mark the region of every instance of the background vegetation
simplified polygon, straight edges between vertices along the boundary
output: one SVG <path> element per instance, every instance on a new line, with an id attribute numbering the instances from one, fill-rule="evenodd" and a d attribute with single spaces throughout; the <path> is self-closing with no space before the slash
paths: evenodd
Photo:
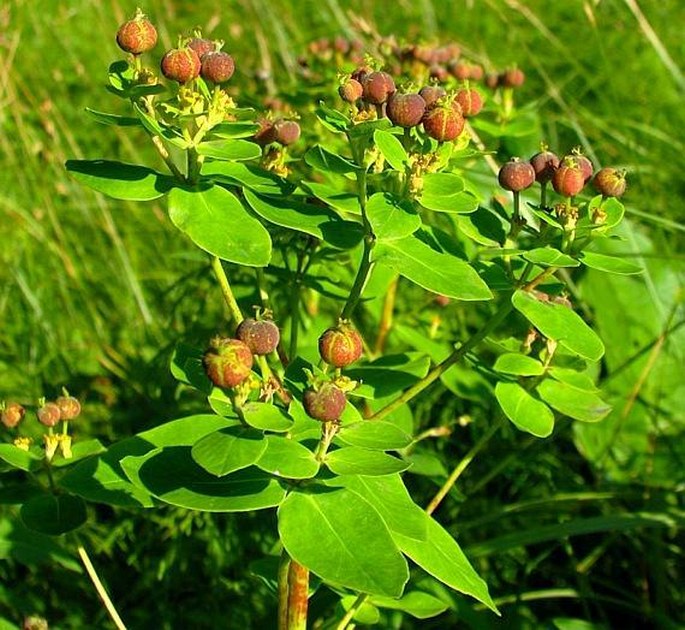
<path id="1" fill-rule="evenodd" d="M 298 87 L 297 58 L 316 37 L 354 34 L 351 16 L 362 17 L 382 33 L 413 40 L 455 40 L 484 63 L 498 68 L 515 62 L 528 74 L 518 102 L 533 102 L 539 114 L 541 137 L 561 152 L 580 143 L 595 163 L 629 169 L 628 218 L 623 240 L 615 247 L 646 267 L 643 276 L 627 278 L 588 273 L 576 280 L 576 300 L 608 345 L 601 379 L 615 410 L 601 425 L 559 428 L 550 440 L 529 440 L 512 431 L 497 437 L 469 470 L 437 517 L 458 524 L 459 540 L 486 580 L 505 616 L 499 620 L 444 592 L 453 609 L 421 627 L 594 628 L 683 627 L 685 543 L 682 537 L 685 466 L 683 255 L 685 180 L 682 176 L 685 44 L 678 26 L 685 21 L 685 6 L 679 1 L 594 0 L 559 2 L 500 0 L 339 2 L 335 0 L 194 2 L 150 0 L 143 7 L 160 29 L 161 48 L 173 46 L 176 33 L 196 24 L 209 36 L 225 39 L 237 65 L 235 88 L 241 102 L 256 101 L 271 81 L 285 98 Z M 65 159 L 106 156 L 132 161 L 141 155 L 140 138 L 120 130 L 103 133 L 83 112 L 84 107 L 110 111 L 119 106 L 103 88 L 109 63 L 121 57 L 113 39 L 118 25 L 134 12 L 136 2 L 90 0 L 11 0 L 0 8 L 0 311 L 0 398 L 27 401 L 56 394 L 64 383 L 86 402 L 82 433 L 109 442 L 160 423 L 197 404 L 179 393 L 167 367 L 172 348 L 179 339 L 206 341 L 224 315 L 204 259 L 190 257 L 188 244 L 168 223 L 163 206 L 106 200 L 71 181 L 63 168 Z M 84 535 L 115 601 L 132 628 L 269 627 L 274 604 L 266 586 L 248 575 L 244 567 L 274 546 L 265 517 L 192 514 L 168 508 L 143 513 L 99 508 Z M 15 623 L 27 613 L 41 613 L 59 628 L 108 627 L 70 540 L 58 541 L 49 557 L 38 557 L 9 504 L 0 508 L 0 616 Z M 435 446 L 443 459 L 456 461 L 473 445 L 475 428 L 454 423 L 489 410 L 439 386 L 417 400 L 417 415 L 452 424 L 453 436 Z M 404 302 L 397 317 L 416 330 L 428 331 L 435 321 L 415 303 Z M 539 140 L 527 138 L 511 149 L 528 156 Z M 429 480 L 416 476 L 415 496 L 432 494 Z M 400 347 L 407 342 L 399 328 L 391 342 Z M 399 627 L 399 619 L 388 616 L 386 627 Z M 266 86 L 254 79 L 267 74 Z"/>

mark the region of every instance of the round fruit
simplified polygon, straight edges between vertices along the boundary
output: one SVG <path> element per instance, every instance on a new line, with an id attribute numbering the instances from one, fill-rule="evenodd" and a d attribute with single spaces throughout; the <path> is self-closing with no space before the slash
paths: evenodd
<path id="1" fill-rule="evenodd" d="M 471 71 L 471 67 L 467 62 L 463 61 L 458 61 L 450 65 L 450 71 L 453 76 L 458 80 L 463 81 L 470 78 Z"/>
<path id="2" fill-rule="evenodd" d="M 451 105 L 444 105 L 436 104 L 427 110 L 423 118 L 423 123 L 424 129 L 427 135 L 439 141 L 451 141 L 458 137 L 464 128 L 465 124 L 465 120 L 460 111 Z"/>
<path id="3" fill-rule="evenodd" d="M 447 95 L 445 89 L 440 86 L 434 85 L 424 86 L 420 91 L 419 94 L 424 100 L 426 104 L 426 107 L 430 107 L 440 99 Z"/>
<path id="4" fill-rule="evenodd" d="M 81 412 L 81 404 L 75 397 L 69 396 L 61 396 L 56 399 L 55 404 L 60 408 L 61 419 L 66 420 L 71 420 L 79 416 Z"/>
<path id="5" fill-rule="evenodd" d="M 276 141 L 276 135 L 273 121 L 265 118 L 262 118 L 256 121 L 260 127 L 253 137 L 254 141 L 261 146 L 265 146 Z"/>
<path id="6" fill-rule="evenodd" d="M 263 320 L 245 319 L 239 325 L 236 332 L 236 337 L 246 344 L 253 354 L 260 355 L 267 355 L 276 350 L 280 339 L 280 332 L 278 327 L 272 320 Z"/>
<path id="7" fill-rule="evenodd" d="M 361 336 L 357 330 L 348 324 L 342 324 L 328 329 L 319 338 L 318 345 L 321 358 L 328 364 L 337 368 L 341 368 L 350 365 L 359 359 L 363 351 L 363 345 Z"/>
<path id="8" fill-rule="evenodd" d="M 535 172 L 532 166 L 527 162 L 523 162 L 518 158 L 513 158 L 503 165 L 500 170 L 498 176 L 498 180 L 502 188 L 514 192 L 518 192 L 529 188 L 535 181 Z"/>
<path id="9" fill-rule="evenodd" d="M 354 103 L 362 97 L 363 93 L 363 88 L 360 82 L 351 78 L 341 85 L 338 90 L 340 96 L 345 102 Z"/>
<path id="10" fill-rule="evenodd" d="M 500 75 L 496 73 L 490 73 L 485 76 L 485 84 L 488 88 L 492 89 L 496 89 L 500 84 Z"/>
<path id="11" fill-rule="evenodd" d="M 22 405 L 12 402 L 7 404 L 0 414 L 0 421 L 8 428 L 15 428 L 25 416 L 25 409 Z"/>
<path id="12" fill-rule="evenodd" d="M 394 94 L 388 102 L 386 112 L 389 119 L 395 124 L 402 127 L 409 128 L 418 125 L 421 121 L 425 112 L 426 104 L 423 98 L 418 94 Z"/>
<path id="13" fill-rule="evenodd" d="M 228 388 L 236 387 L 249 377 L 253 363 L 253 357 L 249 347 L 244 342 L 237 339 L 223 338 L 214 338 L 203 356 L 203 366 L 208 377 L 217 387 Z"/>
<path id="14" fill-rule="evenodd" d="M 48 402 L 38 409 L 36 413 L 39 421 L 47 427 L 53 427 L 61 420 L 61 412 L 59 407 L 54 403 Z"/>
<path id="15" fill-rule="evenodd" d="M 461 111 L 464 117 L 471 117 L 477 115 L 481 110 L 483 106 L 483 100 L 478 90 L 471 88 L 462 88 L 456 92 L 455 99 L 455 103 L 458 103 L 461 108 Z"/>
<path id="16" fill-rule="evenodd" d="M 524 83 L 525 79 L 525 74 L 520 69 L 516 68 L 511 68 L 502 73 L 500 78 L 501 84 L 505 87 L 512 87 L 510 88 L 520 87 Z"/>
<path id="17" fill-rule="evenodd" d="M 126 52 L 136 55 L 141 54 L 150 50 L 157 44 L 157 31 L 153 25 L 139 9 L 133 19 L 123 24 L 119 29 L 116 36 L 116 40 L 119 47 Z"/>
<path id="18" fill-rule="evenodd" d="M 194 50 L 188 47 L 169 50 L 162 59 L 161 64 L 161 71 L 166 78 L 182 84 L 186 83 L 194 79 L 199 75 L 201 67 L 200 58 Z"/>
<path id="19" fill-rule="evenodd" d="M 614 168 L 606 167 L 599 170 L 594 177 L 593 184 L 596 190 L 605 197 L 619 197 L 623 195 L 626 189 L 625 171 L 620 171 Z"/>
<path id="20" fill-rule="evenodd" d="M 477 64 L 470 65 L 470 74 L 469 79 L 476 81 L 481 81 L 484 75 L 484 71 L 482 66 Z"/>
<path id="21" fill-rule="evenodd" d="M 560 162 L 559 157 L 554 153 L 547 150 L 543 150 L 534 155 L 530 160 L 530 162 L 535 172 L 535 179 L 540 183 L 545 183 L 550 181 Z"/>
<path id="22" fill-rule="evenodd" d="M 215 51 L 216 47 L 215 43 L 211 40 L 196 37 L 192 39 L 188 42 L 187 47 L 195 51 L 200 59 L 202 59 L 204 55 Z"/>
<path id="23" fill-rule="evenodd" d="M 395 86 L 393 78 L 387 73 L 378 71 L 372 72 L 365 77 L 362 83 L 363 89 L 363 98 L 368 102 L 374 104 L 384 104 L 395 91 Z"/>
<path id="24" fill-rule="evenodd" d="M 566 157 L 574 159 L 581 170 L 583 174 L 584 179 L 584 183 L 586 183 L 592 178 L 594 167 L 592 163 L 586 156 L 582 154 L 579 148 L 573 150 L 571 155 Z"/>
<path id="25" fill-rule="evenodd" d="M 585 184 L 585 179 L 580 166 L 575 158 L 564 158 L 560 165 L 554 173 L 551 181 L 554 189 L 557 193 L 565 197 L 572 197 L 581 192 Z"/>
<path id="26" fill-rule="evenodd" d="M 205 53 L 202 57 L 201 64 L 201 76 L 206 80 L 216 84 L 222 84 L 229 80 L 233 75 L 235 68 L 235 64 L 232 56 L 227 53 L 219 51 Z"/>
<path id="27" fill-rule="evenodd" d="M 310 417 L 323 422 L 338 422 L 345 408 L 347 400 L 343 391 L 332 383 L 328 382 L 322 385 L 318 390 L 311 388 L 305 390 L 303 397 L 303 405 L 306 412 Z"/>
<path id="28" fill-rule="evenodd" d="M 279 120 L 274 125 L 275 141 L 284 146 L 288 146 L 294 144 L 299 139 L 301 132 L 299 124 L 295 121 L 283 120 Z"/>

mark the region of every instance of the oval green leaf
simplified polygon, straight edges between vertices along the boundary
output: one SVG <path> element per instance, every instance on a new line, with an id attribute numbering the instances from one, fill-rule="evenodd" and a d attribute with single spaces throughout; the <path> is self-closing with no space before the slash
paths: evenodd
<path id="1" fill-rule="evenodd" d="M 583 422 L 598 422 L 607 416 L 613 408 L 593 392 L 583 391 L 562 382 L 551 379 L 546 379 L 536 387 L 537 391 L 542 399 L 554 409 L 567 416 Z"/>
<path id="2" fill-rule="evenodd" d="M 169 215 L 174 224 L 202 249 L 226 261 L 249 266 L 262 267 L 269 263 L 271 256 L 271 240 L 267 229 L 244 208 L 241 202 L 229 191 L 219 186 L 213 186 L 209 188 L 194 190 L 179 187 L 172 189 L 169 195 Z"/>
<path id="3" fill-rule="evenodd" d="M 202 142 L 196 148 L 198 154 L 207 157 L 217 160 L 228 161 L 243 161 L 257 159 L 261 157 L 261 148 L 258 144 L 246 140 L 234 139 L 224 139 Z"/>
<path id="4" fill-rule="evenodd" d="M 604 355 L 604 345 L 595 332 L 584 322 L 580 316 L 567 306 L 549 301 L 543 302 L 539 300 L 532 294 L 519 290 L 512 295 L 512 302 L 515 308 L 520 312 L 545 336 L 558 342 L 570 351 L 595 362 Z"/>
<path id="5" fill-rule="evenodd" d="M 453 173 L 430 173 L 423 176 L 423 187 L 418 202 L 424 207 L 433 211 L 464 214 L 474 212 L 478 207 L 478 200 L 474 194 L 469 191 L 465 190 L 464 180 L 459 176 Z"/>
<path id="6" fill-rule="evenodd" d="M 283 409 L 272 404 L 261 402 L 248 402 L 242 408 L 243 417 L 246 423 L 256 429 L 267 431 L 280 432 L 286 432 L 292 427 L 293 421 Z"/>
<path id="7" fill-rule="evenodd" d="M 245 468 L 257 462 L 267 448 L 267 444 L 262 433 L 253 429 L 240 426 L 236 426 L 219 430 L 204 437 L 192 446 L 191 453 L 193 460 L 208 472 L 218 477 L 222 477 L 238 470 Z"/>
<path id="8" fill-rule="evenodd" d="M 16 468 L 26 471 L 36 468 L 39 462 L 43 460 L 43 456 L 37 454 L 31 451 L 27 451 L 18 447 L 13 444 L 0 444 L 0 460 L 4 461 Z"/>
<path id="9" fill-rule="evenodd" d="M 202 175 L 212 179 L 234 185 L 244 186 L 260 194 L 280 196 L 289 194 L 294 190 L 295 186 L 283 178 L 271 172 L 254 165 L 237 162 L 209 161 L 203 164 L 201 168 Z"/>
<path id="10" fill-rule="evenodd" d="M 541 362 L 529 356 L 516 353 L 506 353 L 498 357 L 493 368 L 494 370 L 503 373 L 524 376 L 537 376 L 544 374 L 544 368 Z"/>
<path id="11" fill-rule="evenodd" d="M 44 494 L 32 498 L 21 506 L 20 516 L 25 526 L 30 529 L 44 534 L 56 536 L 75 530 L 86 522 L 87 516 L 85 502 L 79 497 L 66 494 L 55 495 L 49 494 Z"/>
<path id="12" fill-rule="evenodd" d="M 434 596 L 421 591 L 411 591 L 399 599 L 394 599 L 376 596 L 371 598 L 371 602 L 376 606 L 392 610 L 398 610 L 406 613 L 418 619 L 427 619 L 438 615 L 445 611 L 449 608 L 448 604 Z"/>
<path id="13" fill-rule="evenodd" d="M 366 207 L 366 213 L 374 234 L 379 241 L 398 239 L 410 236 L 421 226 L 421 219 L 412 204 L 405 200 L 399 199 L 388 193 L 378 193 L 372 195 L 368 200 Z"/>
<path id="14" fill-rule="evenodd" d="M 380 451 L 367 449 L 350 445 L 330 452 L 326 456 L 324 462 L 331 471 L 339 475 L 353 475 L 376 476 L 390 475 L 401 472 L 409 468 L 411 464 Z"/>
<path id="15" fill-rule="evenodd" d="M 268 446 L 256 464 L 257 467 L 278 477 L 289 479 L 309 479 L 315 477 L 319 470 L 320 466 L 313 453 L 299 442 L 278 435 L 268 435 L 265 439 Z"/>
<path id="16" fill-rule="evenodd" d="M 69 160 L 64 164 L 68 172 L 80 183 L 96 191 L 116 199 L 138 201 L 148 201 L 156 199 L 162 196 L 170 190 L 174 183 L 173 178 L 162 174 L 147 167 L 108 160 Z"/>
<path id="17" fill-rule="evenodd" d="M 552 433 L 554 426 L 554 416 L 551 410 L 542 402 L 535 398 L 516 382 L 498 382 L 495 388 L 495 395 L 504 413 L 518 429 L 528 432 L 538 437 L 547 437 Z"/>
<path id="18" fill-rule="evenodd" d="M 550 267 L 576 267 L 581 264 L 570 256 L 550 247 L 537 248 L 527 251 L 523 254 L 523 258 L 528 261 L 541 266 Z"/>
<path id="19" fill-rule="evenodd" d="M 409 159 L 406 151 L 397 136 L 387 131 L 381 130 L 376 130 L 373 136 L 374 142 L 389 165 L 395 170 L 404 172 L 408 164 Z"/>
<path id="20" fill-rule="evenodd" d="M 633 275 L 642 273 L 644 268 L 630 261 L 620 258 L 595 252 L 584 251 L 580 255 L 580 261 L 586 266 L 597 270 L 620 275 Z"/>
<path id="21" fill-rule="evenodd" d="M 336 438 L 342 442 L 350 445 L 373 450 L 394 450 L 404 448 L 410 445 L 413 440 L 411 436 L 395 425 L 389 422 L 378 420 L 364 420 L 347 425 L 341 428 Z"/>
<path id="22" fill-rule="evenodd" d="M 281 539 L 286 550 L 292 558 L 326 581 L 366 593 L 399 597 L 409 576 L 406 562 L 394 542 L 383 520 L 371 504 L 355 493 L 344 489 L 318 488 L 313 492 L 293 491 L 278 509 L 278 526 Z"/>
<path id="23" fill-rule="evenodd" d="M 304 157 L 306 163 L 314 169 L 318 171 L 342 174 L 352 173 L 360 169 L 349 159 L 332 152 L 318 144 L 307 151 Z"/>

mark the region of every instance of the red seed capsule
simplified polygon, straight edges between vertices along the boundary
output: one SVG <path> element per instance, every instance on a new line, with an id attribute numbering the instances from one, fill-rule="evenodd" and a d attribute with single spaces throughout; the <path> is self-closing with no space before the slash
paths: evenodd
<path id="1" fill-rule="evenodd" d="M 235 70 L 235 64 L 232 56 L 227 53 L 220 51 L 206 53 L 202 58 L 201 63 L 201 76 L 206 80 L 216 84 L 223 84 L 232 77 Z"/>
<path id="2" fill-rule="evenodd" d="M 294 144 L 300 138 L 301 130 L 299 125 L 296 121 L 282 120 L 278 120 L 274 125 L 275 141 L 284 146 L 288 146 Z"/>
<path id="3" fill-rule="evenodd" d="M 552 184 L 555 191 L 559 194 L 565 197 L 572 197 L 581 192 L 585 184 L 585 179 L 580 166 L 574 158 L 564 158 L 552 177 Z"/>
<path id="4" fill-rule="evenodd" d="M 203 366 L 208 377 L 217 387 L 226 388 L 235 387 L 243 382 L 249 377 L 253 363 L 253 356 L 248 346 L 243 342 L 237 339 L 223 338 L 214 338 L 203 356 Z"/>
<path id="5" fill-rule="evenodd" d="M 418 94 L 396 94 L 392 96 L 388 102 L 386 112 L 389 119 L 396 125 L 407 128 L 414 127 L 420 123 L 425 112 L 426 104 L 423 98 Z"/>
<path id="6" fill-rule="evenodd" d="M 0 422 L 8 428 L 14 428 L 21 422 L 24 417 L 26 412 L 23 406 L 14 402 L 9 402 L 0 414 Z"/>
<path id="7" fill-rule="evenodd" d="M 311 417 L 322 422 L 338 422 L 345 408 L 347 400 L 344 392 L 332 383 L 325 383 L 317 390 L 310 388 L 305 391 L 303 397 L 303 405 L 307 414 Z"/>
<path id="8" fill-rule="evenodd" d="M 621 171 L 610 167 L 606 167 L 599 170 L 594 177 L 593 184 L 596 190 L 605 197 L 620 197 L 624 194 L 626 187 L 625 171 Z"/>
<path id="9" fill-rule="evenodd" d="M 388 73 L 382 72 L 372 72 L 364 78 L 362 83 L 363 89 L 363 99 L 372 104 L 384 104 L 388 99 L 396 90 L 393 78 Z"/>
<path id="10" fill-rule="evenodd" d="M 157 42 L 157 32 L 154 26 L 139 9 L 134 18 L 121 26 L 117 32 L 116 39 L 118 45 L 123 51 L 136 55 L 138 55 L 153 49 Z"/>
<path id="11" fill-rule="evenodd" d="M 461 108 L 461 111 L 464 117 L 471 117 L 477 115 L 482 110 L 483 104 L 482 98 L 478 90 L 471 88 L 463 88 L 458 90 L 455 96 L 455 103 L 458 103 Z"/>
<path id="12" fill-rule="evenodd" d="M 49 427 L 53 427 L 60 421 L 61 417 L 60 408 L 55 403 L 47 402 L 36 411 L 38 420 L 45 426 Z"/>
<path id="13" fill-rule="evenodd" d="M 502 73 L 500 76 L 500 81 L 503 86 L 512 88 L 519 87 L 525 82 L 525 75 L 521 69 L 517 68 L 510 68 Z"/>
<path id="14" fill-rule="evenodd" d="M 534 155 L 530 160 L 530 162 L 535 172 L 535 179 L 540 183 L 545 183 L 550 181 L 555 171 L 558 167 L 560 163 L 559 157 L 554 153 L 547 150 L 543 150 Z"/>
<path id="15" fill-rule="evenodd" d="M 71 420 L 79 416 L 81 412 L 81 404 L 75 397 L 69 396 L 61 396 L 56 399 L 55 404 L 59 407 L 62 420 Z"/>
<path id="16" fill-rule="evenodd" d="M 161 70 L 164 76 L 168 79 L 184 84 L 196 78 L 200 74 L 201 64 L 200 59 L 196 52 L 190 48 L 182 48 L 180 49 L 173 49 L 167 52 L 162 59 L 161 64 Z"/>
<path id="17" fill-rule="evenodd" d="M 424 129 L 427 135 L 439 141 L 450 141 L 456 139 L 464 129 L 465 123 L 465 119 L 459 110 L 451 105 L 446 105 L 436 104 L 427 110 L 424 116 L 423 121 Z"/>
<path id="18" fill-rule="evenodd" d="M 430 107 L 440 99 L 446 96 L 446 91 L 443 87 L 435 85 L 424 86 L 420 91 L 419 94 L 424 100 L 428 109 Z"/>
<path id="19" fill-rule="evenodd" d="M 321 358 L 327 363 L 337 368 L 345 367 L 358 360 L 362 354 L 363 350 L 363 345 L 361 336 L 357 330 L 348 324 L 341 324 L 337 326 L 327 329 L 319 338 L 318 345 Z"/>
<path id="20" fill-rule="evenodd" d="M 192 39 L 188 42 L 187 47 L 193 49 L 201 60 L 205 54 L 216 51 L 216 47 L 215 43 L 211 40 L 196 37 Z"/>
<path id="21" fill-rule="evenodd" d="M 345 102 L 354 103 L 362 97 L 363 93 L 363 88 L 360 82 L 354 79 L 349 79 L 339 87 L 338 91 L 340 96 Z"/>
<path id="22" fill-rule="evenodd" d="M 236 337 L 247 345 L 253 354 L 258 355 L 267 355 L 276 350 L 280 339 L 280 332 L 278 327 L 272 320 L 264 320 L 244 319 L 238 327 L 236 333 Z"/>
<path id="23" fill-rule="evenodd" d="M 518 158 L 513 158 L 503 165 L 500 170 L 498 176 L 498 180 L 501 186 L 505 189 L 514 192 L 519 192 L 532 186 L 535 181 L 535 172 L 532 166 L 527 162 L 523 162 Z"/>

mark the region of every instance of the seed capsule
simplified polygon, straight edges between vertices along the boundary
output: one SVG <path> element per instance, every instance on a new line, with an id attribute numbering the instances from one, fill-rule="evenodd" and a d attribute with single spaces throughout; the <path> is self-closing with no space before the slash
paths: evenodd
<path id="1" fill-rule="evenodd" d="M 519 192 L 528 188 L 535 182 L 535 172 L 532 166 L 527 162 L 523 162 L 518 158 L 513 158 L 503 165 L 500 170 L 498 176 L 498 180 L 502 188 L 514 192 Z"/>
<path id="2" fill-rule="evenodd" d="M 201 65 L 200 58 L 194 50 L 186 47 L 187 48 L 173 49 L 167 52 L 162 59 L 161 64 L 161 70 L 164 76 L 168 79 L 184 84 L 196 78 L 200 73 Z"/>
<path id="3" fill-rule="evenodd" d="M 244 319 L 238 327 L 236 333 L 236 337 L 248 346 L 252 353 L 256 355 L 267 355 L 276 350 L 280 339 L 280 332 L 278 327 L 272 320 L 264 320 Z"/>
<path id="4" fill-rule="evenodd" d="M 318 345 L 321 358 L 327 363 L 337 368 L 345 367 L 353 363 L 359 359 L 363 351 L 363 345 L 361 336 L 357 330 L 348 324 L 342 324 L 328 329 L 319 338 Z"/>
<path id="5" fill-rule="evenodd" d="M 208 377 L 217 387 L 226 388 L 236 387 L 249 377 L 253 363 L 253 357 L 249 347 L 243 342 L 237 339 L 223 338 L 214 338 L 203 356 L 203 366 Z"/>
<path id="6" fill-rule="evenodd" d="M 318 390 L 311 388 L 305 390 L 303 397 L 303 405 L 307 414 L 311 417 L 322 422 L 338 422 L 345 408 L 347 400 L 344 392 L 332 383 L 328 383 L 323 384 Z"/>
<path id="7" fill-rule="evenodd" d="M 626 187 L 625 171 L 620 171 L 614 168 L 606 167 L 599 170 L 595 176 L 593 182 L 595 189 L 601 194 L 606 197 L 620 197 L 624 194 Z"/>
<path id="8" fill-rule="evenodd" d="M 137 55 L 141 54 L 150 50 L 157 44 L 157 32 L 154 26 L 139 9 L 132 20 L 125 22 L 119 29 L 116 36 L 116 40 L 119 47 L 126 52 Z"/>

